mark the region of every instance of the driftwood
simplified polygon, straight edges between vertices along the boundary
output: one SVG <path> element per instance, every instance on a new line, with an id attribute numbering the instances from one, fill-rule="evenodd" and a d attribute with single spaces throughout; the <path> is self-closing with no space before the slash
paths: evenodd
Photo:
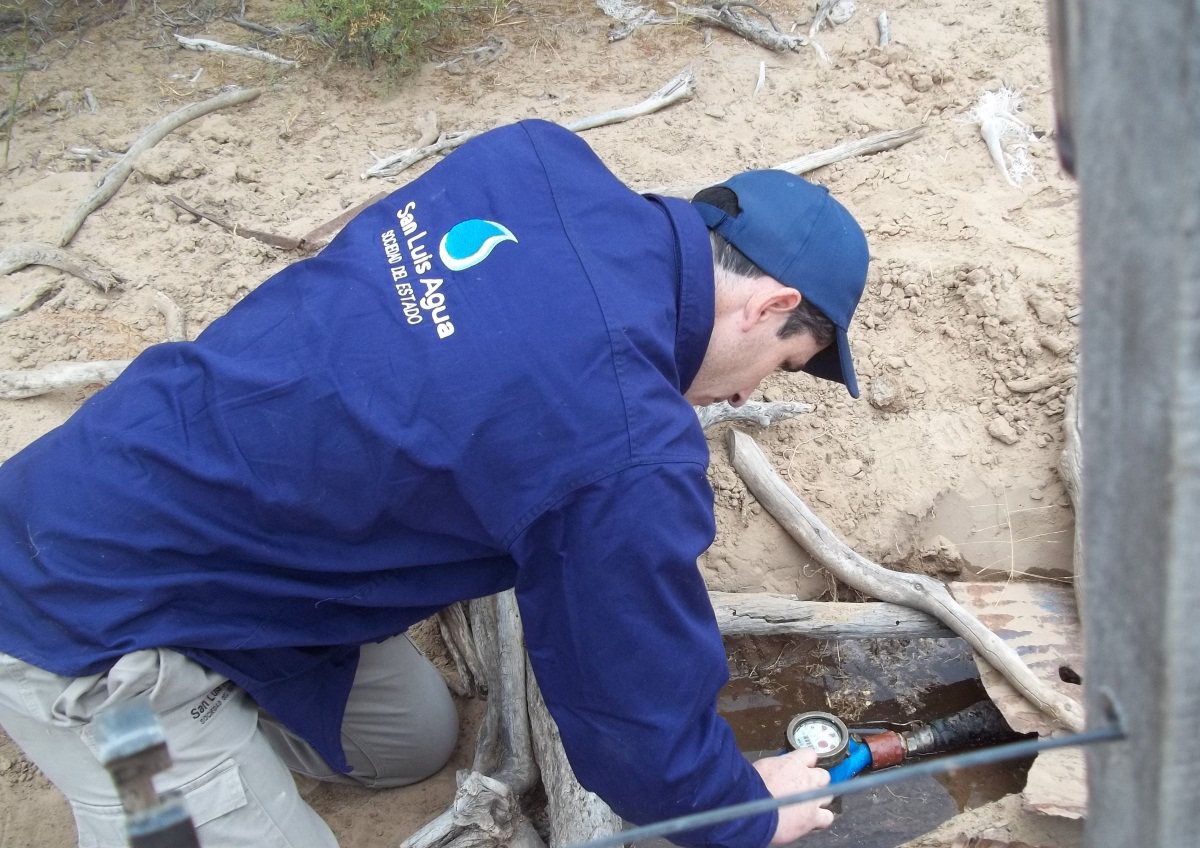
<path id="1" fill-rule="evenodd" d="M 1085 571 L 1083 540 L 1083 502 L 1081 434 L 1079 424 L 1078 388 L 1067 395 L 1063 427 L 1065 445 L 1058 466 L 1059 473 L 1072 503 L 1075 519 L 1073 553 L 1074 579 L 1073 583 L 1078 617 L 1082 627 Z"/>
<path id="2" fill-rule="evenodd" d="M 563 124 L 564 127 L 576 133 L 599 126 L 618 123 L 654 112 L 674 103 L 691 97 L 695 90 L 695 79 L 694 74 L 689 67 L 644 101 L 633 106 L 609 111 Z M 362 174 L 362 178 L 393 176 L 425 158 L 448 151 L 479 135 L 483 131 L 461 131 L 442 135 L 436 142 L 420 147 L 413 148 L 382 158 L 377 158 L 376 163 Z"/>
<path id="3" fill-rule="evenodd" d="M 526 690 L 527 665 L 520 619 L 512 590 L 470 602 L 472 637 L 487 679 L 488 700 L 486 715 L 478 737 L 475 757 L 471 771 L 458 774 L 458 788 L 451 808 L 403 842 L 401 848 L 473 848 L 498 845 L 544 848 L 542 841 L 520 808 L 520 796 L 532 788 L 540 775 L 534 758 Z"/>
<path id="4" fill-rule="evenodd" d="M 694 408 L 703 429 L 717 424 L 732 421 L 739 422 L 750 421 L 765 427 L 778 420 L 784 420 L 800 415 L 812 412 L 814 408 L 812 404 L 789 402 L 766 402 L 748 401 L 742 406 L 736 408 L 725 402 Z"/>
<path id="5" fill-rule="evenodd" d="M 267 51 L 225 44 L 205 39 L 191 38 L 175 34 L 175 39 L 186 49 L 204 52 L 211 52 L 264 61 L 289 67 L 296 66 L 296 61 L 280 57 Z"/>
<path id="6" fill-rule="evenodd" d="M 0 276 L 4 276 L 31 265 L 42 265 L 56 268 L 84 280 L 101 292 L 107 292 L 119 286 L 121 282 L 113 273 L 101 267 L 93 260 L 86 260 L 61 248 L 46 244 L 31 242 L 12 244 L 0 251 Z"/>
<path id="7" fill-rule="evenodd" d="M 668 4 L 674 8 L 680 17 L 689 18 L 722 27 L 756 44 L 775 51 L 797 51 L 809 45 L 809 40 L 802 36 L 781 32 L 773 27 L 765 26 L 739 10 L 737 6 L 754 6 L 750 3 L 719 3 L 706 7 L 685 6 L 672 2 Z M 656 23 L 665 22 L 659 20 L 650 20 L 645 23 Z"/>
<path id="8" fill-rule="evenodd" d="M 858 603 L 803 601 L 766 593 L 736 593 L 710 592 L 709 597 L 714 609 L 720 631 L 725 636 L 800 636 L 817 639 L 914 638 L 945 638 L 957 635 L 934 616 L 908 607 L 890 603 Z"/>
<path id="9" fill-rule="evenodd" d="M 167 135 L 190 121 L 214 111 L 247 102 L 260 96 L 264 89 L 255 88 L 235 90 L 180 109 L 160 119 L 150 126 L 105 173 L 97 187 L 83 202 L 66 222 L 59 240 L 59 246 L 67 246 L 77 233 L 87 216 L 107 202 L 119 189 L 132 172 L 137 157 L 160 141 Z"/>
<path id="10" fill-rule="evenodd" d="M 478 697 L 486 693 L 486 672 L 473 640 L 463 603 L 459 602 L 451 605 L 438 612 L 435 617 L 439 632 L 457 671 L 457 680 L 448 678 L 448 683 L 457 694 L 467 697 Z"/>
<path id="11" fill-rule="evenodd" d="M 583 788 L 578 782 L 567 760 L 558 729 L 549 713 L 531 672 L 528 672 L 528 705 L 535 752 L 547 798 L 550 827 L 549 846 L 575 845 L 620 832 L 624 821 L 599 797 Z"/>
<path id="12" fill-rule="evenodd" d="M 888 131 L 819 151 L 773 166 L 778 170 L 782 170 L 800 176 L 825 166 L 857 156 L 867 155 L 897 148 L 923 135 L 926 128 L 922 125 L 902 130 Z M 654 189 L 651 193 L 688 199 L 713 183 L 683 187 L 667 187 Z"/>
<path id="13" fill-rule="evenodd" d="M 836 577 L 852 587 L 873 597 L 921 610 L 942 620 L 1009 680 L 1012 685 L 1041 710 L 1065 727 L 1077 732 L 1084 727 L 1082 708 L 1078 703 L 1052 690 L 1036 678 L 1015 652 L 953 599 L 942 583 L 926 576 L 891 571 L 869 561 L 841 542 L 786 485 L 773 469 L 765 455 L 749 435 L 730 429 L 729 440 L 732 463 L 756 498 L 805 549 Z"/>
<path id="14" fill-rule="evenodd" d="M 59 362 L 35 370 L 0 371 L 0 399 L 19 399 L 37 396 L 63 389 L 112 382 L 133 360 L 109 360 L 86 362 Z M 184 312 L 164 293 L 153 291 L 152 296 L 155 307 L 165 316 L 167 341 L 182 341 L 186 339 L 186 324 Z"/>

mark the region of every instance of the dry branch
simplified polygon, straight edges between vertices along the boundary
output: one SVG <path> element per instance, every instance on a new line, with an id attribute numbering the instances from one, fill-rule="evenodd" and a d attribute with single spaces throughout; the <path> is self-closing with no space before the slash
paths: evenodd
<path id="1" fill-rule="evenodd" d="M 714 609 L 720 631 L 725 636 L 801 636 L 818 639 L 917 638 L 946 638 L 956 634 L 932 615 L 908 607 L 889 603 L 855 603 L 812 601 L 799 601 L 782 596 L 763 593 L 734 593 L 710 592 L 709 597 Z"/>
<path id="2" fill-rule="evenodd" d="M 1073 731 L 1081 731 L 1084 723 L 1081 705 L 1049 688 L 1036 677 L 1013 650 L 952 598 L 943 584 L 926 576 L 891 571 L 869 561 L 848 547 L 829 530 L 786 485 L 773 469 L 765 455 L 749 435 L 730 429 L 729 440 L 732 463 L 756 498 L 813 557 L 836 577 L 859 591 L 888 602 L 909 606 L 935 616 L 967 641 L 985 660 L 996 668 L 1030 701 L 1049 716 Z"/>
<path id="3" fill-rule="evenodd" d="M 25 371 L 0 371 L 0 399 L 19 399 L 37 396 L 61 389 L 100 384 L 107 384 L 116 379 L 132 360 L 108 360 L 87 362 L 59 362 L 37 369 Z M 152 298 L 155 306 L 165 318 L 167 341 L 182 341 L 186 339 L 186 324 L 184 312 L 171 299 L 161 292 L 153 291 Z"/>
<path id="4" fill-rule="evenodd" d="M 176 196 L 170 195 L 166 198 L 173 203 L 191 214 L 215 224 L 233 235 L 254 239 L 270 246 L 287 250 L 305 250 L 307 246 L 304 240 L 284 236 L 230 224 L 216 217 L 195 208 Z"/>
<path id="5" fill-rule="evenodd" d="M 922 125 L 906 129 L 888 131 L 816 152 L 779 164 L 774 168 L 800 176 L 820 168 L 852 157 L 872 154 L 897 148 L 923 135 L 926 128 Z M 655 189 L 650 193 L 689 199 L 702 189 L 713 183 L 674 188 L 670 187 Z"/>
<path id="6" fill-rule="evenodd" d="M 130 364 L 130 360 L 115 360 L 113 361 L 71 362 L 55 363 L 36 370 L 24 371 L 0 371 L 0 399 L 19 399 L 43 395 L 59 389 L 110 383 Z"/>
<path id="7" fill-rule="evenodd" d="M 806 403 L 784 402 L 766 402 L 748 401 L 742 406 L 736 408 L 725 402 L 694 408 L 703 429 L 722 423 L 732 421 L 751 421 L 763 427 L 767 427 L 776 420 L 784 420 L 814 411 L 813 405 Z"/>
<path id="8" fill-rule="evenodd" d="M 296 65 L 296 61 L 280 57 L 267 51 L 225 44 L 205 39 L 191 38 L 175 34 L 176 40 L 186 49 L 204 52 L 211 52 L 259 60 L 291 67 Z"/>
<path id="9" fill-rule="evenodd" d="M 601 113 L 561 125 L 573 132 L 578 132 L 599 126 L 618 123 L 650 113 L 692 96 L 695 90 L 695 79 L 694 74 L 689 67 L 644 101 L 636 105 Z M 384 158 L 377 157 L 377 162 L 362 174 L 362 178 L 393 176 L 425 158 L 448 151 L 459 146 L 482 132 L 468 130 L 444 134 L 434 143 L 405 150 Z"/>
<path id="10" fill-rule="evenodd" d="M 247 102 L 260 96 L 264 89 L 254 88 L 231 91 L 198 103 L 192 104 L 163 117 L 150 126 L 134 143 L 124 155 L 108 169 L 94 191 L 86 198 L 66 223 L 60 236 L 59 245 L 64 246 L 70 243 L 89 214 L 107 202 L 118 190 L 132 172 L 137 157 L 160 141 L 167 135 L 190 121 L 214 111 Z"/>
<path id="11" fill-rule="evenodd" d="M 108 270 L 98 266 L 93 260 L 82 261 L 79 257 L 59 247 L 40 243 L 27 242 L 14 244 L 0 250 L 0 276 L 4 276 L 31 265 L 42 265 L 56 268 L 84 280 L 101 292 L 107 292 L 114 288 L 119 287 L 121 280 Z"/>
<path id="12" fill-rule="evenodd" d="M 781 32 L 771 27 L 767 27 L 738 10 L 735 6 L 750 4 L 716 3 L 709 7 L 685 6 L 672 2 L 668 4 L 681 16 L 723 27 L 756 44 L 775 51 L 795 51 L 807 46 L 810 42 L 805 37 Z M 653 23 L 659 21 L 647 21 Z"/>

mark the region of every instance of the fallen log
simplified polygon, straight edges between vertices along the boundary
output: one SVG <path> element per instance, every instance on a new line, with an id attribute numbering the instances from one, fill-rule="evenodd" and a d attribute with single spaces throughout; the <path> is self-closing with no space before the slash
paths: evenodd
<path id="1" fill-rule="evenodd" d="M 64 247 L 70 243 L 88 216 L 105 203 L 116 193 L 132 172 L 137 157 L 155 145 L 167 135 L 190 121 L 214 111 L 247 102 L 260 96 L 265 89 L 254 88 L 234 90 L 180 109 L 160 119 L 150 126 L 106 172 L 94 191 L 87 197 L 66 222 L 59 240 L 59 246 Z"/>
<path id="2" fill-rule="evenodd" d="M 818 639 L 915 638 L 944 638 L 956 636 L 955 632 L 930 614 L 894 603 L 853 603 L 797 600 L 767 593 L 736 593 L 710 592 L 709 597 L 715 612 L 718 626 L 723 636 L 800 636 Z"/>
<path id="3" fill-rule="evenodd" d="M 869 561 L 848 547 L 829 530 L 788 487 L 771 466 L 769 460 L 750 436 L 731 428 L 728 439 L 732 463 L 756 498 L 803 547 L 839 580 L 864 593 L 882 600 L 915 608 L 934 616 L 963 638 L 1033 704 L 1064 727 L 1079 733 L 1084 725 L 1082 706 L 1047 687 L 1029 669 L 1012 649 L 955 601 L 942 583 L 926 576 L 891 571 Z"/>

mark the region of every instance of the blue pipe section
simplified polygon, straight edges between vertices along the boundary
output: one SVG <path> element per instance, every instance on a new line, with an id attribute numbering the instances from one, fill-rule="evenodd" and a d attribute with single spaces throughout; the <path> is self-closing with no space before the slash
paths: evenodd
<path id="1" fill-rule="evenodd" d="M 871 765 L 871 754 L 867 745 L 851 737 L 849 741 L 848 753 L 846 758 L 836 765 L 829 769 L 831 780 L 831 784 L 849 780 Z"/>

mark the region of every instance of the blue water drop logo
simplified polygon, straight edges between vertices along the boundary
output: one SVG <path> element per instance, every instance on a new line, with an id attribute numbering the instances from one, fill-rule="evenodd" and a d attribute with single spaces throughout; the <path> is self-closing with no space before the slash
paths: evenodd
<path id="1" fill-rule="evenodd" d="M 497 245 L 505 241 L 517 242 L 517 239 L 509 229 L 496 222 L 480 219 L 470 219 L 459 223 L 450 229 L 441 240 L 439 247 L 440 258 L 445 267 L 453 271 L 461 271 L 476 265 L 488 256 Z"/>

